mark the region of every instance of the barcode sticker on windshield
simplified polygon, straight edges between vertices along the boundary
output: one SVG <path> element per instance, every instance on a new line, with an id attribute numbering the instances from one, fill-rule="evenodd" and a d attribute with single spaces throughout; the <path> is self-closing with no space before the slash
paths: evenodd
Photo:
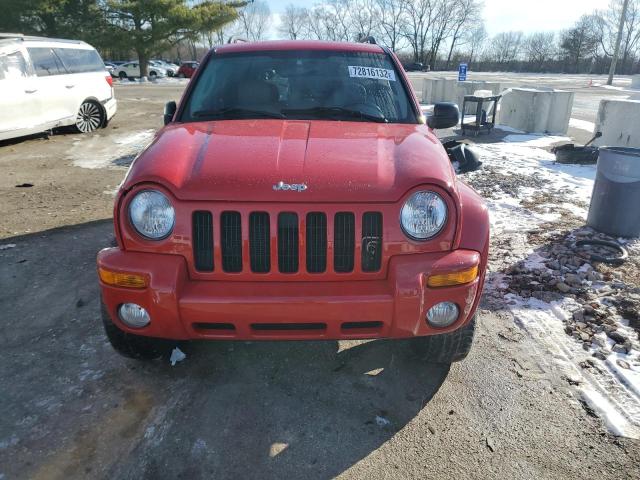
<path id="1" fill-rule="evenodd" d="M 378 79 L 392 81 L 396 81 L 395 73 L 393 70 L 381 68 L 361 66 L 348 66 L 349 76 L 353 78 L 363 78 Z"/>

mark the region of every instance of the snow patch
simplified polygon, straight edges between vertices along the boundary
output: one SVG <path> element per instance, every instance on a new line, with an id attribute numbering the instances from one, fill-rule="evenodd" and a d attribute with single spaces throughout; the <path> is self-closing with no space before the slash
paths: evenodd
<path id="1" fill-rule="evenodd" d="M 510 237 L 515 240 L 522 239 L 524 232 L 532 230 L 544 223 L 557 221 L 566 211 L 585 219 L 597 168 L 592 165 L 574 165 L 556 164 L 554 155 L 545 149 L 557 142 L 569 140 L 565 137 L 540 135 L 508 135 L 502 142 L 490 144 L 478 144 L 473 147 L 483 163 L 483 169 L 465 175 L 473 183 L 474 175 L 486 175 L 483 170 L 488 168 L 507 176 L 515 176 L 522 182 L 531 177 L 532 185 L 522 185 L 515 195 L 497 190 L 487 199 L 493 236 Z M 632 359 L 632 355 L 612 353 L 603 361 L 592 356 L 597 347 L 594 343 L 588 351 L 565 332 L 564 323 L 579 306 L 575 300 L 567 298 L 561 302 L 548 303 L 534 298 L 527 299 L 511 293 L 504 295 L 504 300 L 520 326 L 531 335 L 542 348 L 550 353 L 560 371 L 572 379 L 577 379 L 579 396 L 604 422 L 612 433 L 628 437 L 640 438 L 640 358 Z M 525 259 L 526 268 L 545 270 L 544 258 L 531 250 L 525 240 L 521 240 L 519 248 L 514 253 Z M 565 201 L 540 205 L 533 211 L 526 207 L 526 201 L 538 193 L 558 194 Z M 499 273 L 491 273 L 490 288 L 505 288 L 504 276 Z M 624 332 L 627 336 L 636 335 L 630 329 Z M 594 364 L 593 368 L 582 368 L 586 364 Z M 604 341 L 609 343 L 613 341 L 605 336 Z M 533 185 L 545 185 L 542 190 Z"/>
<path id="2" fill-rule="evenodd" d="M 514 134 L 506 136 L 503 140 L 504 142 L 513 143 L 519 143 L 527 146 L 528 147 L 536 147 L 540 148 L 549 147 L 557 143 L 565 141 L 566 142 L 570 141 L 569 137 L 563 136 L 540 135 L 530 134 Z"/>
<path id="3" fill-rule="evenodd" d="M 594 122 L 587 121 L 575 118 L 571 118 L 569 122 L 569 127 L 590 132 L 595 132 L 596 126 Z"/>
<path id="4" fill-rule="evenodd" d="M 603 362 L 591 356 L 592 350 L 586 351 L 576 342 L 564 332 L 563 322 L 575 302 L 571 300 L 547 303 L 533 298 L 525 299 L 513 294 L 507 294 L 508 306 L 521 326 L 550 353 L 563 374 L 577 382 L 579 395 L 602 419 L 607 427 L 613 434 L 636 439 L 640 438 L 640 396 L 638 392 L 640 385 L 640 366 L 630 364 L 630 369 L 622 369 L 615 362 L 616 357 L 628 357 L 628 355 L 612 354 Z M 602 367 L 594 370 L 581 368 L 580 364 L 589 360 Z"/>
<path id="5" fill-rule="evenodd" d="M 89 137 L 81 137 L 74 141 L 67 156 L 72 161 L 74 166 L 91 169 L 127 167 L 138 153 L 148 145 L 155 135 L 155 130 L 150 129 L 126 134 L 116 135 L 105 137 L 96 134 Z"/>

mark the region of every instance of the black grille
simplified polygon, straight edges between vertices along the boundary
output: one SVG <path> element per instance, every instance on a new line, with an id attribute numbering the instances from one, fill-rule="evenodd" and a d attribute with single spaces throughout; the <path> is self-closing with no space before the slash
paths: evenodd
<path id="1" fill-rule="evenodd" d="M 210 330 L 235 330 L 235 326 L 230 323 L 194 323 L 193 325 L 195 329 Z"/>
<path id="2" fill-rule="evenodd" d="M 285 213 L 280 213 L 278 219 L 278 267 L 280 272 L 285 273 L 294 273 L 298 271 L 299 265 L 299 239 L 298 216 L 294 213 L 287 212 Z"/>
<path id="3" fill-rule="evenodd" d="M 253 212 L 250 214 L 249 227 L 250 263 L 252 272 L 257 273 L 265 273 L 269 272 L 271 267 L 270 258 L 270 221 L 269 214 L 265 212 Z"/>
<path id="4" fill-rule="evenodd" d="M 326 323 L 255 323 L 250 325 L 253 330 L 264 331 L 284 331 L 307 330 L 326 330 Z"/>
<path id="5" fill-rule="evenodd" d="M 242 246 L 241 223 L 241 216 L 239 212 L 234 212 L 229 211 L 221 213 L 221 243 L 222 263 L 223 271 L 231 273 L 242 272 Z"/>
<path id="6" fill-rule="evenodd" d="M 225 211 L 220 214 L 219 234 L 214 235 L 213 217 L 210 211 L 194 211 L 193 216 L 193 253 L 195 270 L 205 272 L 214 272 L 214 238 L 220 238 L 221 262 L 222 270 L 226 273 L 242 273 L 244 261 L 248 262 L 252 273 L 267 273 L 271 271 L 272 234 L 270 213 L 258 211 L 249 213 L 248 226 L 248 252 L 243 251 L 242 216 L 238 211 Z M 300 268 L 300 245 L 302 240 L 306 261 L 306 271 L 310 273 L 323 273 L 327 271 L 328 232 L 331 221 L 324 212 L 309 212 L 304 219 L 306 226 L 304 239 L 299 238 L 299 218 L 295 212 L 280 212 L 277 218 L 277 242 L 278 270 L 282 273 L 297 273 Z M 333 218 L 333 271 L 340 273 L 354 272 L 355 267 L 356 224 L 354 212 L 337 212 Z M 383 218 L 381 212 L 367 212 L 362 215 L 361 244 L 361 271 L 366 272 L 376 272 L 381 270 L 383 247 Z"/>
<path id="7" fill-rule="evenodd" d="M 205 211 L 195 211 L 193 214 L 193 251 L 195 266 L 196 270 L 203 271 L 213 271 L 214 264 L 213 259 L 213 226 L 212 213 Z"/>
<path id="8" fill-rule="evenodd" d="M 378 212 L 367 212 L 363 214 L 362 235 L 362 252 L 361 256 L 362 266 L 362 271 L 367 272 L 372 272 L 380 270 L 381 266 L 382 250 L 382 214 Z"/>
<path id="9" fill-rule="evenodd" d="M 307 213 L 306 222 L 306 264 L 308 273 L 321 273 L 326 270 L 327 242 L 327 219 L 326 214 L 317 212 Z"/>
<path id="10" fill-rule="evenodd" d="M 355 231 L 355 217 L 353 213 L 347 212 L 337 212 L 334 218 L 334 270 L 341 273 L 353 271 L 354 265 Z"/>

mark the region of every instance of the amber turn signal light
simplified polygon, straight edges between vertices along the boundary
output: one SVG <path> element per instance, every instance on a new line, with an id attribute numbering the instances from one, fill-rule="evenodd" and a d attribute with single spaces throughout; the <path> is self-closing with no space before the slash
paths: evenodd
<path id="1" fill-rule="evenodd" d="M 478 266 L 474 266 L 474 267 L 457 272 L 433 275 L 429 277 L 427 283 L 429 287 L 434 288 L 459 285 L 471 282 L 477 278 L 478 274 Z"/>
<path id="2" fill-rule="evenodd" d="M 99 276 L 102 282 L 108 285 L 127 288 L 134 288 L 139 289 L 146 288 L 148 283 L 146 275 L 132 273 L 116 272 L 104 269 L 105 268 L 99 268 Z"/>

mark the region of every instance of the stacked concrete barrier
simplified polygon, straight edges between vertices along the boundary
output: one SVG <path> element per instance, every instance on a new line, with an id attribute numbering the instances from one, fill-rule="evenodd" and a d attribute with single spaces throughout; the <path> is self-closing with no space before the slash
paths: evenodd
<path id="1" fill-rule="evenodd" d="M 422 103 L 433 104 L 440 102 L 453 102 L 462 107 L 463 101 L 465 95 L 471 95 L 478 90 L 491 90 L 494 95 L 501 93 L 501 84 L 496 82 L 480 81 L 466 81 L 460 82 L 455 79 L 439 78 L 424 78 L 422 88 Z"/>
<path id="2" fill-rule="evenodd" d="M 451 101 L 442 99 L 445 95 L 444 90 L 444 85 L 446 81 L 452 81 L 444 78 L 423 78 L 422 93 L 422 102 L 428 104 L 433 104 L 439 101 Z"/>
<path id="3" fill-rule="evenodd" d="M 498 123 L 519 130 L 529 133 L 550 133 L 563 134 L 567 132 L 572 110 L 575 93 L 551 89 L 544 90 L 521 88 L 515 88 L 504 94 L 500 108 Z"/>
<path id="4" fill-rule="evenodd" d="M 424 75 L 420 74 L 406 73 L 412 88 L 417 98 L 419 99 L 423 98 L 423 83 Z"/>
<path id="5" fill-rule="evenodd" d="M 631 147 L 640 148 L 640 100 L 613 100 L 605 99 L 600 101 L 599 109 L 596 122 L 596 131 L 602 132 L 602 136 L 596 140 L 595 144 L 599 146 Z"/>

